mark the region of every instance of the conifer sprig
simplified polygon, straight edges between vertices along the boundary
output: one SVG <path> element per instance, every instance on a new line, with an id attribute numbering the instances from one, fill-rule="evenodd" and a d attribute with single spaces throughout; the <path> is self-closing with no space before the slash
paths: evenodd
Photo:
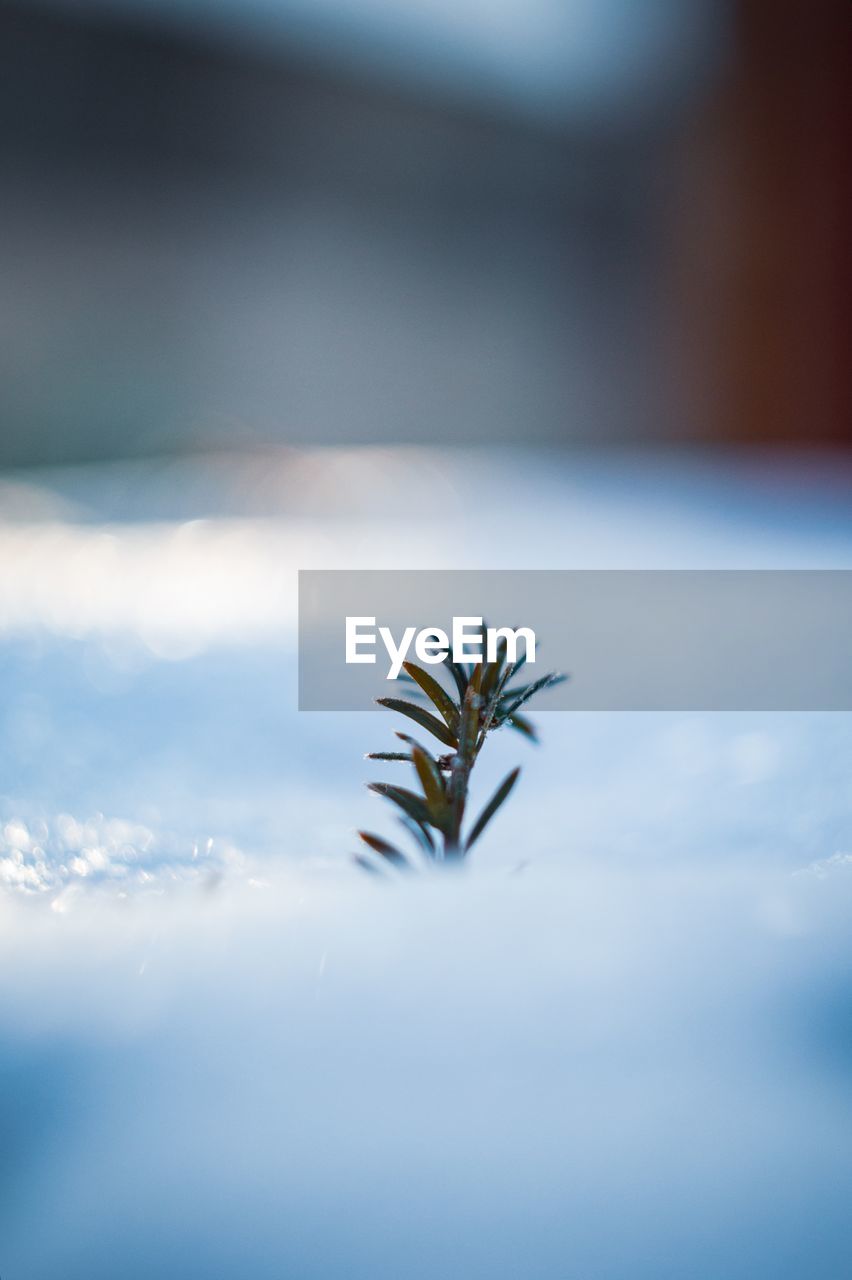
<path id="1" fill-rule="evenodd" d="M 463 860 L 515 786 L 521 769 L 515 768 L 506 777 L 464 835 L 465 819 L 471 773 L 488 736 L 499 728 L 508 727 L 537 743 L 537 732 L 521 710 L 536 695 L 568 678 L 553 672 L 523 684 L 517 680 L 526 660 L 525 655 L 512 664 L 506 661 L 506 641 L 501 639 L 494 661 L 462 665 L 446 659 L 442 667 L 453 687 L 452 694 L 429 672 L 412 662 L 405 662 L 400 680 L 407 685 L 411 696 L 377 698 L 378 704 L 402 715 L 437 740 L 443 750 L 431 750 L 402 730 L 396 733 L 406 750 L 369 753 L 368 759 L 408 763 L 413 766 L 414 789 L 381 782 L 369 783 L 368 788 L 389 801 L 399 811 L 398 817 L 416 843 L 419 856 L 433 862 L 456 863 Z M 372 873 L 390 865 L 399 870 L 413 867 L 412 857 L 382 837 L 362 830 L 358 834 L 370 853 L 355 854 L 356 863 Z"/>

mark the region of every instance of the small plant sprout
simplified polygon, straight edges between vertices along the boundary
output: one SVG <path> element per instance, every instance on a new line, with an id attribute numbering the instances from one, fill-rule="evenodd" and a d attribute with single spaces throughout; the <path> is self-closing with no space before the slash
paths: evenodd
<path id="1" fill-rule="evenodd" d="M 465 834 L 463 830 L 471 773 L 489 734 L 505 725 L 536 743 L 536 731 L 521 710 L 536 694 L 568 678 L 552 672 L 525 684 L 516 681 L 526 661 L 526 653 L 513 662 L 507 662 L 505 640 L 500 641 L 493 661 L 457 664 L 448 655 L 440 665 L 453 689 L 452 695 L 427 670 L 407 660 L 399 679 L 412 686 L 412 699 L 382 696 L 377 703 L 405 717 L 430 734 L 444 749 L 439 753 L 429 749 L 407 733 L 396 732 L 405 750 L 369 753 L 368 759 L 412 764 L 416 789 L 383 782 L 368 783 L 369 788 L 398 808 L 400 821 L 416 844 L 420 857 L 436 863 L 459 864 L 468 854 L 515 785 L 520 771 L 517 767 L 508 774 Z M 356 853 L 355 860 L 364 870 L 381 873 L 382 865 L 402 870 L 412 868 L 412 858 L 385 838 L 362 830 L 358 834 L 371 853 Z"/>

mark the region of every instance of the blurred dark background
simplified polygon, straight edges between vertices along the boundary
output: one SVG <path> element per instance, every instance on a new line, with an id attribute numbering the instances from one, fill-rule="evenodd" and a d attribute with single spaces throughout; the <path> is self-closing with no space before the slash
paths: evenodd
<path id="1" fill-rule="evenodd" d="M 850 180 L 852 9 L 847 0 L 498 0 L 467 8 L 441 0 L 100 0 L 0 3 L 0 280 L 0 466 L 287 443 L 433 442 L 459 443 L 848 445 L 852 442 Z"/>

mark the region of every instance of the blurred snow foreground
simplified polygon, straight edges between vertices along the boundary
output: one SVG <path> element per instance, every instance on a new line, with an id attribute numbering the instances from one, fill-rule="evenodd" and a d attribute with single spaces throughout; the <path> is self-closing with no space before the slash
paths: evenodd
<path id="1" fill-rule="evenodd" d="M 239 1277 L 678 1278 L 835 1280 L 852 1273 L 847 1193 L 852 1177 L 852 850 L 849 716 L 544 715 L 540 752 L 498 735 L 481 780 L 483 798 L 512 763 L 525 765 L 523 780 L 464 873 L 374 884 L 348 867 L 353 826 L 390 828 L 360 784 L 370 775 L 360 756 L 384 731 L 378 715 L 300 716 L 295 710 L 295 570 L 300 567 L 441 567 L 469 548 L 463 567 L 852 566 L 852 507 L 841 477 L 668 464 L 595 463 L 526 456 L 490 460 L 369 451 L 70 472 L 7 482 L 0 495 L 0 1221 L 0 1275 L 34 1278 Z M 473 538 L 468 516 L 474 487 L 482 502 Z"/>
<path id="2" fill-rule="evenodd" d="M 852 866 L 841 862 L 800 873 L 593 868 L 570 855 L 561 870 L 530 866 L 522 875 L 480 871 L 381 886 L 339 874 L 278 867 L 209 892 L 185 883 L 164 898 L 107 896 L 103 885 L 62 915 L 0 899 L 2 1180 L 0 1246 L 8 1273 L 31 1276 L 508 1277 L 841 1277 L 852 1265 L 848 1218 L 852 1115 L 849 963 Z"/>

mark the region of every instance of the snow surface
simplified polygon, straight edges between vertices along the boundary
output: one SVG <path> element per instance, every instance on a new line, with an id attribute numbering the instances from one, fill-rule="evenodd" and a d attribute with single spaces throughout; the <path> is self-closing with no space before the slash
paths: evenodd
<path id="1" fill-rule="evenodd" d="M 382 714 L 300 715 L 295 709 L 295 571 L 300 567 L 852 567 L 852 493 L 841 469 L 771 461 L 588 459 L 379 450 L 96 468 L 8 479 L 0 488 L 0 1269 L 2 1277 L 272 1276 L 315 1277 L 788 1277 L 833 1280 L 852 1271 L 848 1215 L 852 1106 L 852 724 L 848 715 L 542 714 L 542 748 L 499 734 L 478 783 L 483 797 L 511 763 L 524 763 L 522 783 L 462 875 L 374 885 L 349 868 L 355 826 L 391 829 L 382 805 L 360 785 L 376 773 L 362 753 L 389 746 L 390 720 Z"/>

